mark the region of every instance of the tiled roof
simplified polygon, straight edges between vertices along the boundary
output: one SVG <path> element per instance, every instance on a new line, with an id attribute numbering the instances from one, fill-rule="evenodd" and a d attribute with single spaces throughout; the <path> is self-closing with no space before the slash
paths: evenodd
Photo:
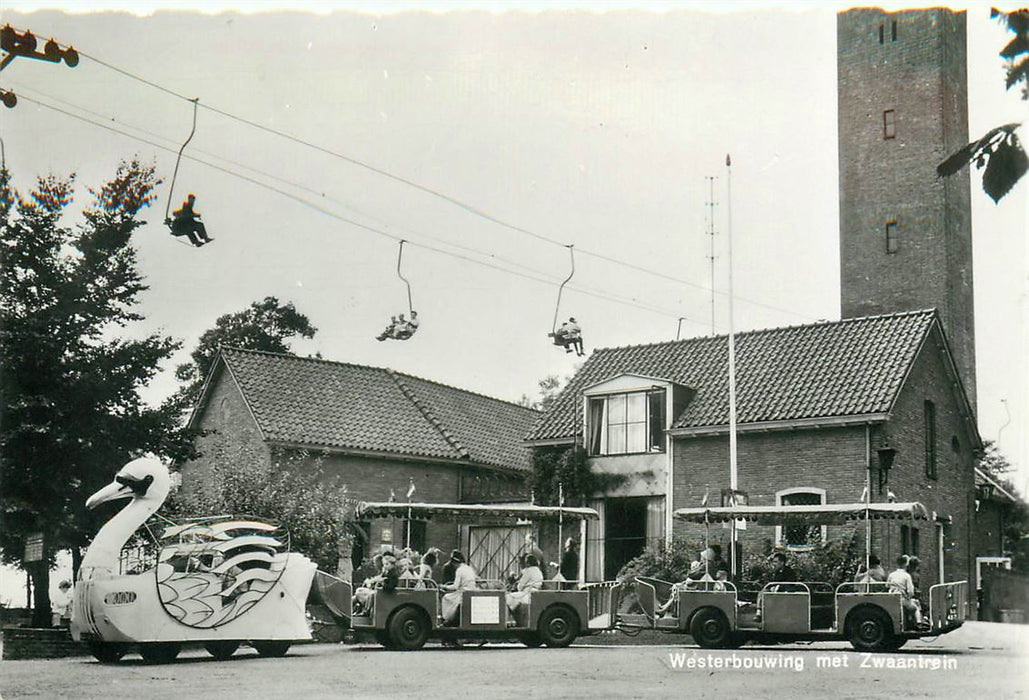
<path id="1" fill-rule="evenodd" d="M 934 309 L 740 333 L 735 336 L 738 424 L 888 413 L 922 343 L 937 317 Z M 728 425 L 728 336 L 714 336 L 677 341 L 596 350 L 526 437 L 530 441 L 572 438 L 576 433 L 581 414 L 582 389 L 626 373 L 662 378 L 696 390 L 696 394 L 674 420 L 673 429 Z"/>
<path id="2" fill-rule="evenodd" d="M 390 453 L 416 457 L 456 459 L 502 468 L 529 469 L 531 452 L 521 442 L 539 413 L 517 405 L 386 369 L 257 351 L 222 348 L 221 358 L 239 387 L 266 440 L 307 446 Z"/>

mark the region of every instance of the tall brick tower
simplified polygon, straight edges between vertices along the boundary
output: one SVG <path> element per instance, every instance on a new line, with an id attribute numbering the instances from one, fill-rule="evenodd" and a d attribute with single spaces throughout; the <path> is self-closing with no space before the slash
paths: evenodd
<path id="1" fill-rule="evenodd" d="M 965 14 L 942 8 L 894 12 L 863 8 L 838 14 L 838 119 L 842 318 L 937 307 L 968 396 L 975 408 L 976 396 L 970 190 L 968 170 L 946 179 L 936 177 L 936 164 L 968 142 Z"/>

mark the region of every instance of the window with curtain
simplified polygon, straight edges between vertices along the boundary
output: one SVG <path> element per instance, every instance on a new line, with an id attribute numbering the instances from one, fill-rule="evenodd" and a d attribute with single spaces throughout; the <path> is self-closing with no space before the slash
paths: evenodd
<path id="1" fill-rule="evenodd" d="M 657 390 L 621 393 L 589 398 L 588 408 L 589 454 L 594 455 L 632 454 L 665 451 L 664 431 L 665 427 L 665 390 Z"/>

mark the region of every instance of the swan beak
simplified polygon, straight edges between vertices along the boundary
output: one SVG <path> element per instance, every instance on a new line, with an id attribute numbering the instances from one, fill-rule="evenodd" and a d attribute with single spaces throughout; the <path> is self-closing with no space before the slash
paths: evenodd
<path id="1" fill-rule="evenodd" d="M 94 508 L 100 504 L 116 499 L 129 497 L 133 495 L 133 489 L 116 481 L 109 484 L 96 492 L 89 497 L 86 502 L 86 507 L 90 509 Z"/>

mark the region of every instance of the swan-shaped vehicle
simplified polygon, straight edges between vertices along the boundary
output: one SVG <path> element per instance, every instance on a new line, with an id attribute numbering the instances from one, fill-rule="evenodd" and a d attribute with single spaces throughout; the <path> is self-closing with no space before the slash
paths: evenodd
<path id="1" fill-rule="evenodd" d="M 90 509 L 113 499 L 130 498 L 130 502 L 101 528 L 85 554 L 75 588 L 71 627 L 73 639 L 86 642 L 94 656 L 102 662 L 114 662 L 135 647 L 147 662 L 158 663 L 173 660 L 184 642 L 201 643 L 217 659 L 229 658 L 242 643 L 249 643 L 263 656 L 283 656 L 293 642 L 311 639 L 305 604 L 317 566 L 302 554 L 288 551 L 287 537 L 277 526 L 255 520 L 226 517 L 207 518 L 166 527 L 145 555 L 134 564 L 121 556 L 123 548 L 137 530 L 159 509 L 169 492 L 170 480 L 167 468 L 156 458 L 139 458 L 121 468 L 112 483 L 90 496 L 86 503 Z"/>

